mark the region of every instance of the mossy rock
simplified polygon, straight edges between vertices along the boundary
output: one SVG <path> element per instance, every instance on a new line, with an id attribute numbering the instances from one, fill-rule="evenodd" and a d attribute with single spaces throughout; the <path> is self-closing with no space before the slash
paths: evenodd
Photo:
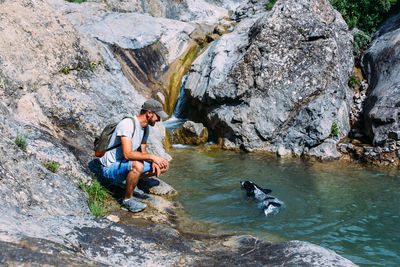
<path id="1" fill-rule="evenodd" d="M 208 139 L 208 130 L 201 123 L 197 123 L 190 121 L 186 121 L 182 127 L 171 134 L 170 139 L 171 139 L 171 143 L 179 144 L 196 145 L 201 145 L 206 143 Z"/>

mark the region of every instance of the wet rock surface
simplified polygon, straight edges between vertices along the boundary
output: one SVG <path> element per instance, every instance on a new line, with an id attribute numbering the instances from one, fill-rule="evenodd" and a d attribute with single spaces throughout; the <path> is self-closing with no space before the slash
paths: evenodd
<path id="1" fill-rule="evenodd" d="M 340 130 L 339 138 L 345 136 L 350 129 L 349 120 L 349 112 L 352 99 L 352 93 L 347 84 L 353 66 L 352 53 L 352 38 L 345 23 L 337 12 L 333 10 L 328 1 L 278 1 L 271 12 L 267 12 L 255 22 L 248 19 L 243 20 L 233 32 L 224 36 L 212 44 L 204 54 L 196 60 L 192 66 L 185 87 L 186 94 L 198 111 L 197 115 L 216 136 L 222 138 L 225 148 L 239 148 L 249 151 L 263 150 L 275 152 L 280 151 L 286 154 L 302 155 L 324 143 L 330 136 L 334 121 Z M 314 153 L 317 158 L 325 157 L 323 153 Z M 251 25 L 240 28 L 246 22 Z M 243 35 L 239 32 L 244 28 Z"/>

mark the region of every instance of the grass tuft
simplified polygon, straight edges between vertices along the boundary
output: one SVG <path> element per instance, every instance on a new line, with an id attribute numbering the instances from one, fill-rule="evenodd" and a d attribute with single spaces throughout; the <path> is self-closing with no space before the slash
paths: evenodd
<path id="1" fill-rule="evenodd" d="M 349 86 L 350 87 L 354 89 L 360 86 L 361 86 L 361 82 L 358 76 L 353 72 L 349 78 L 348 84 Z"/>
<path id="2" fill-rule="evenodd" d="M 48 161 L 43 164 L 48 170 L 49 170 L 54 173 L 56 173 L 57 172 L 59 167 L 59 163 L 58 163 L 54 161 Z"/>
<path id="3" fill-rule="evenodd" d="M 110 195 L 109 191 L 96 180 L 92 180 L 94 181 L 90 184 L 86 183 L 82 181 L 78 183 L 78 187 L 87 194 L 88 200 L 88 204 L 89 208 L 94 216 L 97 217 L 103 217 L 106 211 L 106 209 L 104 205 L 106 200 L 108 199 Z"/>
<path id="4" fill-rule="evenodd" d="M 64 73 L 62 74 L 68 75 L 71 70 L 69 67 L 62 67 L 59 71 L 59 73 Z"/>
<path id="5" fill-rule="evenodd" d="M 339 135 L 339 130 L 338 126 L 336 122 L 333 122 L 331 128 L 331 132 L 329 138 L 333 139 L 335 137 Z"/>
<path id="6" fill-rule="evenodd" d="M 27 151 L 27 139 L 25 135 L 19 133 L 17 129 L 17 135 L 15 139 L 15 144 L 25 152 Z"/>

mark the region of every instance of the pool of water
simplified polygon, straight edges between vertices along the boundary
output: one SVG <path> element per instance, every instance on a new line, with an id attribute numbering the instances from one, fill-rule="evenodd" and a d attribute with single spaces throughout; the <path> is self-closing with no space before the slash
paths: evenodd
<path id="1" fill-rule="evenodd" d="M 400 171 L 384 172 L 378 169 L 368 169 L 362 166 L 335 162 L 328 163 L 306 162 L 301 160 L 281 159 L 271 155 L 222 151 L 204 151 L 193 148 L 179 149 L 174 148 L 170 153 L 173 157 L 169 170 L 162 178 L 180 192 L 177 197 L 187 213 L 197 219 L 214 224 L 224 231 L 229 232 L 250 233 L 261 238 L 273 241 L 294 240 L 308 241 L 330 249 L 362 266 L 400 266 Z M 265 188 L 272 188 L 272 194 L 286 204 L 279 214 L 267 218 L 258 206 L 256 201 L 246 196 L 239 183 L 242 180 L 250 180 Z"/>

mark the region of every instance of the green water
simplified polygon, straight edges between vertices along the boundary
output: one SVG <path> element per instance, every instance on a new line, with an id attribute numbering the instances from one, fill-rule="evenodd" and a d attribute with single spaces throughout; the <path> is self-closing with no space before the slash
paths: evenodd
<path id="1" fill-rule="evenodd" d="M 168 172 L 162 178 L 180 192 L 177 197 L 184 207 L 185 211 L 195 218 L 215 225 L 222 231 L 229 232 L 250 233 L 261 238 L 274 241 L 291 240 L 308 241 L 332 250 L 361 266 L 400 266 L 400 189 L 400 172 L 396 170 L 391 172 L 340 163 L 315 163 L 289 159 L 280 159 L 274 156 L 242 153 L 226 151 L 200 151 L 193 148 L 174 149 L 170 152 L 173 158 Z M 257 202 L 249 198 L 240 187 L 240 180 L 251 180 L 263 187 L 272 189 L 272 194 L 285 203 L 285 207 L 275 216 L 267 217 L 257 206 Z"/>

